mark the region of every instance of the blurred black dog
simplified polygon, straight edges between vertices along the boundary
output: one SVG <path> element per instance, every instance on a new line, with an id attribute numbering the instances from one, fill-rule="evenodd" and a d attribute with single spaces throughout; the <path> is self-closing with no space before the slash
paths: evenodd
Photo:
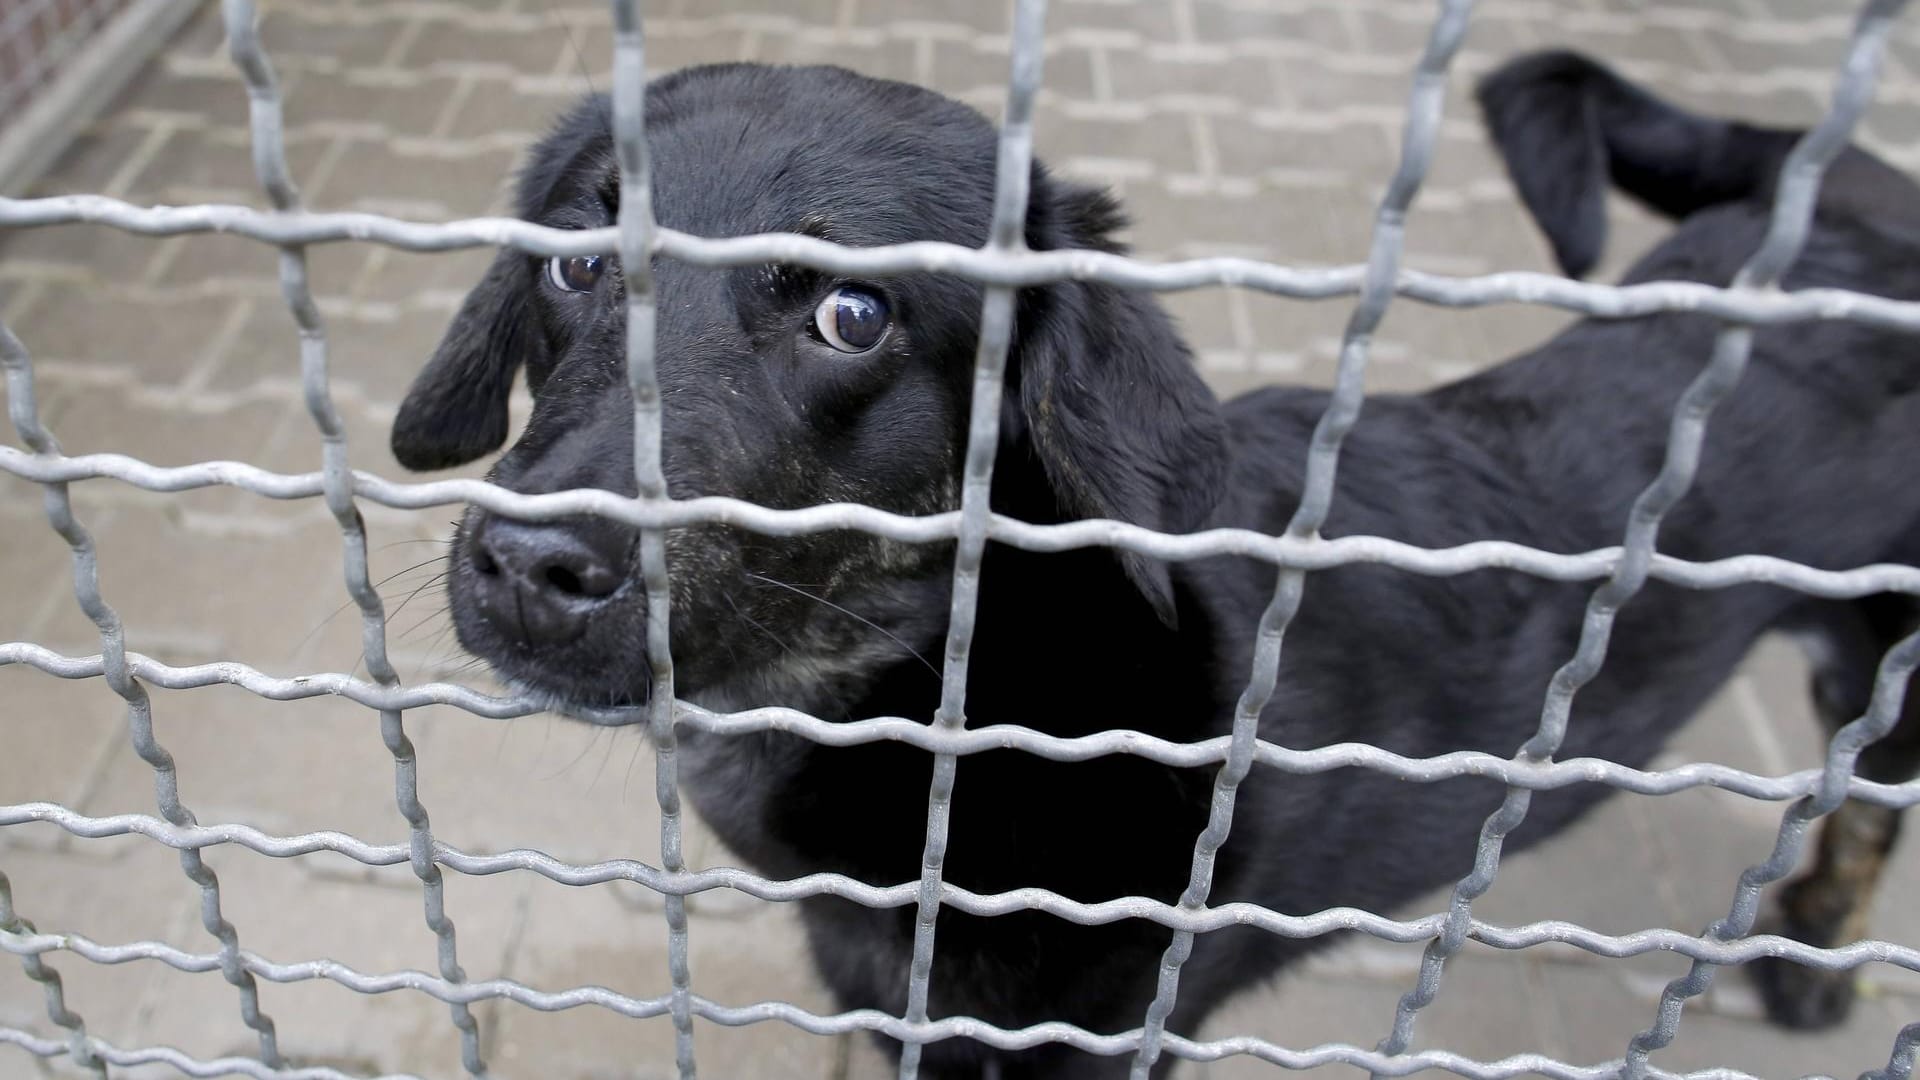
<path id="1" fill-rule="evenodd" d="M 863 282 L 786 266 L 713 270 L 666 262 L 657 273 L 665 470 L 674 497 L 726 494 L 781 508 L 850 500 L 915 515 L 956 507 L 981 289 L 927 273 Z M 1492 537 L 1570 553 L 1617 544 L 1633 498 L 1660 467 L 1675 399 L 1708 357 L 1716 323 L 1678 314 L 1578 324 L 1532 353 L 1421 396 L 1374 396 L 1347 443 L 1327 535 L 1373 534 L 1438 548 Z M 1278 533 L 1294 509 L 1322 391 L 1276 387 L 1218 404 L 1152 295 L 1072 281 L 1021 292 L 992 503 L 1031 522 L 1112 517 L 1175 533 L 1224 525 Z M 646 97 L 655 204 L 663 225 L 714 237 L 787 229 L 857 246 L 927 239 L 981 245 L 990 219 L 996 132 L 977 112 L 925 90 L 830 69 L 734 65 L 692 69 L 655 81 Z M 1827 568 L 1920 560 L 1920 368 L 1911 339 L 1843 322 L 1761 329 L 1744 382 L 1714 417 L 1695 488 L 1665 522 L 1660 549 L 1687 560 L 1761 552 Z M 1123 727 L 1186 742 L 1225 733 L 1275 570 L 1235 557 L 1173 565 L 1102 549 L 1043 555 L 993 546 L 985 564 L 967 705 L 973 725 L 1016 723 L 1065 736 Z M 1360 740 L 1417 758 L 1467 748 L 1508 756 L 1534 731 L 1550 673 L 1571 655 L 1591 586 L 1492 570 L 1441 578 L 1354 566 L 1311 575 L 1261 735 L 1294 748 Z M 784 540 L 710 526 L 670 534 L 674 658 L 680 692 L 716 709 L 787 703 L 829 718 L 932 717 L 950 586 L 951 544 L 915 546 L 848 532 Z M 1588 270 L 1601 250 L 1608 179 L 1680 223 L 1628 277 L 1726 282 L 1763 236 L 1777 170 L 1796 134 L 1687 115 L 1570 53 L 1516 61 L 1479 92 L 1495 143 L 1569 272 Z M 509 385 L 523 367 L 536 402 L 528 429 L 491 474 L 517 492 L 593 487 L 633 494 L 631 405 L 622 370 L 622 283 L 609 258 L 538 259 L 506 251 L 474 290 L 402 407 L 392 438 L 400 462 L 424 470 L 472 460 L 505 441 Z M 1038 885 L 1080 900 L 1179 895 L 1214 769 L 1179 770 L 1121 756 L 1068 765 L 996 750 L 961 761 L 946 876 L 978 893 Z M 1820 603 L 1760 584 L 1692 593 L 1654 582 L 1622 612 L 1604 671 L 1579 696 L 1562 753 L 1641 765 L 1719 687 L 1761 633 L 1792 628 L 1816 643 L 1818 711 L 1836 726 L 1863 711 L 1878 655 L 1916 622 L 1905 598 Z M 1302 914 L 1341 904 L 1387 912 L 1467 871 L 1499 785 L 1471 778 L 1417 785 L 1362 770 L 1298 777 L 1258 770 L 1245 783 L 1212 896 Z M 471 509 L 452 549 L 450 591 L 459 640 L 508 679 L 563 706 L 642 702 L 649 691 L 634 532 L 603 520 L 521 524 Z M 684 739 L 684 784 L 698 810 L 747 864 L 776 877 L 830 870 L 885 884 L 918 876 L 931 756 L 896 744 L 834 749 L 771 733 Z M 1086 928 L 1033 912 L 987 918 L 942 911 L 930 1011 L 1016 1027 L 1052 1018 L 1111 1033 L 1140 1025 L 1170 932 L 1139 919 Z M 1809 241 L 1788 282 L 1920 300 L 1920 188 L 1863 152 L 1849 149 L 1829 174 Z M 1819 864 L 1784 892 L 1780 928 L 1818 945 L 1855 939 L 1897 821 L 1893 813 L 1849 803 L 1824 830 Z M 801 905 L 818 968 L 843 1007 L 903 1011 L 914 914 L 819 897 Z M 612 224 L 619 200 L 607 102 L 593 98 L 569 114 L 533 154 L 519 186 L 524 218 L 570 229 Z M 1223 999 L 1315 946 L 1242 927 L 1202 935 L 1186 967 L 1170 1029 L 1190 1035 Z M 1116 250 L 1115 202 L 1034 168 L 1028 244 Z M 1012 1054 L 954 1038 L 927 1047 L 933 1076 L 1122 1076 L 1128 1063 L 1053 1046 Z M 1811 1028 L 1836 1021 L 1851 1003 L 1851 978 L 1774 962 L 1759 972 L 1775 1020 Z M 1588 785 L 1539 794 L 1512 851 L 1565 827 L 1609 790 Z M 1910 694 L 1899 731 L 1862 759 L 1866 776 L 1901 781 L 1920 760 L 1920 701 Z"/>

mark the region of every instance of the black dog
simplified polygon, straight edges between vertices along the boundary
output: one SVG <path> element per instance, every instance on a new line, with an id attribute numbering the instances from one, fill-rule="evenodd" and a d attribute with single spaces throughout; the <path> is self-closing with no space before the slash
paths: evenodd
<path id="1" fill-rule="evenodd" d="M 665 469 L 673 496 L 726 494 L 781 508 L 853 500 L 912 515 L 955 507 L 981 289 L 930 274 L 857 282 L 792 267 L 710 270 L 664 262 L 657 274 Z M 1531 354 L 1422 396 L 1375 396 L 1347 443 L 1327 535 L 1371 534 L 1436 547 L 1495 537 L 1568 553 L 1618 544 L 1632 499 L 1659 469 L 1674 401 L 1708 356 L 1716 323 L 1680 314 L 1578 325 Z M 1066 282 L 1021 292 L 992 503 L 1031 522 L 1113 517 L 1173 533 L 1225 525 L 1278 533 L 1297 505 L 1308 437 L 1328 395 L 1276 387 L 1219 405 L 1151 295 Z M 695 68 L 654 82 L 646 101 L 656 209 L 664 225 L 712 237 L 788 229 L 858 246 L 926 239 L 981 245 L 990 216 L 996 132 L 976 112 L 924 90 L 828 68 Z M 1696 485 L 1663 526 L 1660 549 L 1688 560 L 1761 552 L 1827 568 L 1920 560 L 1920 368 L 1912 339 L 1852 324 L 1804 323 L 1760 331 L 1746 380 L 1714 416 Z M 1102 549 L 1043 555 L 991 546 L 985 565 L 967 703 L 972 724 L 1018 723 L 1065 736 L 1124 727 L 1183 742 L 1221 735 L 1249 674 L 1253 630 L 1276 580 L 1271 564 L 1222 557 L 1174 565 Z M 1534 731 L 1550 673 L 1571 655 L 1591 587 L 1490 570 L 1440 579 L 1354 566 L 1311 575 L 1261 735 L 1294 748 L 1361 740 L 1417 758 L 1467 748 L 1508 756 Z M 670 534 L 674 658 L 680 692 L 715 709 L 786 703 L 829 718 L 933 715 L 953 549 L 845 533 L 782 540 L 708 526 Z M 1508 66 L 1480 92 L 1496 143 L 1569 270 L 1586 270 L 1600 249 L 1608 178 L 1681 222 L 1630 278 L 1726 282 L 1763 236 L 1776 171 L 1795 134 L 1697 118 L 1660 103 L 1582 58 L 1556 53 Z M 506 251 L 471 295 L 399 413 L 392 446 L 410 468 L 470 461 L 505 440 L 508 386 L 523 366 L 537 403 L 526 433 L 492 472 L 514 491 L 634 490 L 620 279 L 607 258 L 538 259 Z M 1122 756 L 1068 764 L 997 750 L 960 761 L 947 880 L 980 893 L 1038 885 L 1080 900 L 1178 897 L 1207 808 L 1213 768 L 1180 770 Z M 1385 912 L 1466 872 L 1499 786 L 1474 778 L 1415 785 L 1363 770 L 1297 777 L 1256 770 L 1244 785 L 1212 896 L 1302 914 L 1341 904 Z M 1641 765 L 1717 689 L 1763 632 L 1791 627 L 1819 640 L 1815 699 L 1832 725 L 1861 713 L 1880 652 L 1916 622 L 1905 598 L 1820 603 L 1760 584 L 1694 593 L 1655 583 L 1622 611 L 1605 669 L 1579 696 L 1562 753 Z M 649 694 L 634 532 L 600 520 L 521 524 L 472 509 L 451 553 L 451 599 L 460 640 L 508 679 L 562 704 L 639 703 Z M 829 870 L 888 884 L 918 877 L 931 755 L 894 744 L 834 750 L 778 733 L 724 739 L 692 733 L 683 740 L 684 784 L 699 811 L 746 863 L 777 877 Z M 930 1010 L 1015 1027 L 1053 1018 L 1112 1033 L 1140 1025 L 1170 931 L 1139 919 L 1086 928 L 1033 912 L 981 918 L 943 910 Z M 1790 287 L 1826 286 L 1920 300 L 1920 188 L 1853 149 L 1832 170 Z M 802 903 L 815 961 L 843 1007 L 903 1011 L 914 911 L 869 909 L 825 896 Z M 1821 945 L 1856 938 L 1896 815 L 1849 803 L 1824 833 L 1821 863 L 1785 892 L 1784 932 Z M 563 228 L 610 225 L 619 201 L 606 102 L 595 98 L 569 114 L 535 152 L 519 187 L 523 217 Z M 1224 998 L 1316 945 L 1241 927 L 1200 936 L 1170 1028 L 1190 1035 Z M 1115 248 L 1116 204 L 1035 168 L 1027 240 L 1034 249 Z M 1071 1077 L 1123 1075 L 1128 1062 L 1051 1046 L 1012 1055 L 953 1038 L 926 1048 L 930 1074 Z M 1851 1002 L 1850 978 L 1777 963 L 1762 970 L 1773 1017 L 1800 1027 L 1834 1022 Z M 1510 851 L 1562 829 L 1609 791 L 1590 785 L 1539 794 Z M 1910 695 L 1900 730 L 1862 759 L 1864 775 L 1900 781 L 1920 762 L 1920 701 Z"/>

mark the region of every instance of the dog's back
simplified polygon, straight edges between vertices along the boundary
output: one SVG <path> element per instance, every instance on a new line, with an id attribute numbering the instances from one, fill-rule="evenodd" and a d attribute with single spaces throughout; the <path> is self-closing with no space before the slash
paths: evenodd
<path id="1" fill-rule="evenodd" d="M 1583 320 L 1532 352 L 1426 395 L 1371 397 L 1347 444 L 1328 534 L 1375 534 L 1435 547 L 1492 537 L 1570 553 L 1619 544 L 1635 499 L 1661 468 L 1680 395 L 1707 365 L 1724 324 L 1704 314 L 1670 313 L 1629 320 Z M 1911 335 L 1841 320 L 1757 327 L 1745 374 L 1713 414 L 1691 489 L 1662 522 L 1659 550 L 1689 560 L 1762 553 L 1834 570 L 1881 562 L 1919 563 L 1920 351 Z M 1288 640 L 1279 711 L 1262 725 L 1269 737 L 1300 747 L 1358 738 L 1420 757 L 1471 746 L 1509 754 L 1534 732 L 1549 675 L 1570 657 L 1591 583 L 1428 579 L 1358 566 L 1315 574 Z M 1572 53 L 1528 56 L 1494 73 L 1479 92 L 1491 133 L 1521 194 L 1568 273 L 1590 271 L 1604 248 L 1610 184 L 1679 222 L 1625 278 L 1728 284 L 1765 238 L 1780 170 L 1800 133 L 1692 116 Z M 1815 602 L 1769 587 L 1689 591 L 1654 582 L 1620 612 L 1604 668 L 1578 696 L 1561 754 L 1641 764 L 1723 683 L 1760 633 L 1786 628 L 1818 637 L 1815 708 L 1830 732 L 1865 712 L 1881 654 L 1917 624 L 1912 597 Z M 1268 827 L 1267 845 L 1286 848 L 1293 866 L 1264 865 L 1259 838 L 1229 849 L 1223 895 L 1298 903 L 1303 911 L 1339 902 L 1391 909 L 1418 888 L 1464 874 L 1476 827 L 1498 794 L 1464 785 L 1402 786 L 1375 776 L 1267 778 L 1257 773 L 1241 791 L 1245 818 Z M 1920 187 L 1868 153 L 1849 147 L 1829 169 L 1806 242 L 1783 284 L 1920 300 Z M 1861 937 L 1874 880 L 1898 830 L 1895 813 L 1847 802 L 1823 833 L 1818 867 L 1786 889 L 1771 928 L 1812 944 L 1837 945 Z M 1292 477 L 1325 393 L 1275 388 L 1232 403 L 1236 490 L 1260 492 L 1229 511 L 1274 528 L 1293 507 Z M 1796 1026 L 1823 1026 L 1846 1013 L 1851 977 L 1773 962 L 1756 968 L 1773 1019 Z M 1302 808 L 1325 805 L 1419 829 L 1421 843 L 1397 846 L 1394 864 L 1354 856 L 1353 834 Z M 1896 731 L 1861 757 L 1860 774 L 1883 781 L 1907 780 L 1920 766 L 1920 691 L 1914 691 Z M 1593 788 L 1539 793 L 1509 852 L 1563 828 L 1604 794 Z M 1252 935 L 1202 942 L 1199 970 L 1224 983 L 1257 964 L 1237 957 L 1285 951 Z M 1366 877 L 1390 869 L 1401 880 L 1385 885 Z"/>
<path id="2" fill-rule="evenodd" d="M 1674 312 L 1630 320 L 1584 319 L 1532 352 L 1426 395 L 1371 395 L 1345 455 L 1359 468 L 1418 470 L 1428 482 L 1388 484 L 1385 501 L 1359 483 L 1343 483 L 1330 523 L 1333 532 L 1378 533 L 1436 547 L 1524 530 L 1549 549 L 1584 550 L 1618 543 L 1628 505 L 1660 467 L 1670 418 L 1680 393 L 1707 363 L 1722 322 L 1704 315 Z M 1698 559 L 1757 551 L 1831 567 L 1920 556 L 1920 519 L 1899 522 L 1909 546 L 1889 551 L 1886 523 L 1920 446 L 1920 351 L 1914 335 L 1846 320 L 1806 320 L 1758 328 L 1743 383 L 1713 415 L 1701 474 L 1662 535 L 1662 551 Z M 1801 133 L 1696 115 L 1655 97 L 1583 55 L 1561 51 L 1524 56 L 1489 75 L 1477 90 L 1487 129 L 1520 195 L 1565 272 L 1579 277 L 1597 265 L 1605 247 L 1610 186 L 1676 221 L 1675 231 L 1633 265 L 1621 282 L 1690 281 L 1725 287 L 1762 243 L 1770 223 L 1780 170 Z M 1848 146 L 1826 171 L 1811 227 L 1782 284 L 1787 290 L 1832 289 L 1920 301 L 1920 186 L 1863 149 Z M 1240 468 L 1279 474 L 1281 483 L 1235 485 L 1260 492 L 1260 506 L 1226 506 L 1219 523 L 1281 524 L 1292 509 L 1290 461 L 1324 406 L 1325 392 L 1271 387 L 1230 404 Z M 1768 527 L 1688 529 L 1709 508 L 1766 515 Z M 1794 505 L 1844 501 L 1823 531 L 1806 529 Z"/>
<path id="3" fill-rule="evenodd" d="M 1743 382 L 1714 415 L 1695 487 L 1660 537 L 1662 550 L 1700 558 L 1731 554 L 1726 543 L 1837 570 L 1877 561 L 1920 565 L 1920 506 L 1912 479 L 1920 450 L 1920 350 L 1913 335 L 1841 321 L 1758 328 Z M 1551 52 L 1513 62 L 1483 82 L 1479 95 L 1487 125 L 1518 188 L 1565 270 L 1578 276 L 1596 263 L 1605 239 L 1604 192 L 1607 182 L 1680 222 L 1674 234 L 1625 274 L 1626 283 L 1678 279 L 1727 284 L 1767 236 L 1782 169 L 1800 133 L 1699 117 L 1659 100 L 1582 56 Z M 1920 298 L 1920 185 L 1866 151 L 1850 145 L 1827 168 L 1804 246 L 1781 282 L 1786 289 L 1840 289 L 1910 301 Z M 1776 892 L 1758 930 L 1829 948 L 1864 938 L 1876 885 L 1900 831 L 1900 812 L 1849 800 L 1825 819 L 1811 866 Z M 1811 645 L 1814 711 L 1829 736 L 1866 713 L 1877 692 L 1882 659 L 1920 625 L 1920 603 L 1912 596 L 1888 594 L 1849 601 L 1804 600 L 1778 615 L 1770 627 L 1795 632 Z M 1768 958 L 1749 967 L 1770 1019 L 1792 1028 L 1825 1028 L 1845 1018 L 1856 993 L 1853 976 Z M 1636 324 L 1586 322 L 1541 352 L 1583 355 L 1627 370 L 1675 363 L 1698 370 L 1718 324 L 1697 316 L 1668 316 L 1672 343 L 1693 350 L 1693 357 L 1632 349 Z M 1909 678 L 1897 722 L 1860 754 L 1855 772 L 1871 781 L 1903 782 L 1920 772 L 1920 684 Z M 1690 548 L 1703 535 L 1716 542 Z"/>
<path id="4" fill-rule="evenodd" d="M 1370 396 L 1345 448 L 1327 535 L 1381 535 L 1435 548 L 1492 537 L 1568 553 L 1620 544 L 1635 499 L 1661 469 L 1677 402 L 1710 360 L 1722 322 L 1685 312 L 1577 323 L 1534 351 L 1429 394 Z M 1913 336 L 1845 321 L 1817 320 L 1757 328 L 1745 374 L 1711 417 L 1696 476 L 1659 531 L 1661 552 L 1694 561 L 1760 553 L 1834 570 L 1882 562 L 1920 563 L 1920 490 L 1912 481 L 1920 446 L 1920 357 Z M 1362 566 L 1314 573 L 1287 642 L 1276 705 L 1263 720 L 1263 734 L 1293 747 L 1363 740 L 1419 758 L 1469 747 L 1507 755 L 1534 733 L 1551 673 L 1570 658 L 1592 584 L 1474 575 L 1433 579 Z M 1495 73 L 1480 91 L 1490 130 L 1525 201 L 1569 272 L 1586 272 L 1600 259 L 1610 184 L 1678 220 L 1676 230 L 1630 271 L 1627 281 L 1687 280 L 1725 286 L 1764 240 L 1779 171 L 1799 134 L 1698 117 L 1664 103 L 1581 57 L 1560 53 L 1526 58 Z M 1604 668 L 1578 695 L 1561 753 L 1642 765 L 1726 680 L 1761 634 L 1786 627 L 1821 637 L 1819 710 L 1830 729 L 1864 712 L 1879 655 L 1914 623 L 1909 601 L 1810 602 L 1782 588 L 1685 590 L 1654 581 L 1620 611 Z M 1466 784 L 1404 785 L 1373 775 L 1273 778 L 1256 772 L 1241 789 L 1245 833 L 1237 823 L 1215 896 L 1256 899 L 1305 911 L 1342 903 L 1382 910 L 1466 871 L 1478 827 L 1499 792 Z M 1829 171 L 1811 230 L 1784 284 L 1920 300 L 1920 188 L 1864 151 L 1848 149 Z M 1277 387 L 1232 402 L 1235 498 L 1215 521 L 1272 531 L 1297 501 L 1298 465 L 1326 393 Z M 1854 940 L 1872 883 L 1817 878 L 1785 932 L 1820 945 Z M 1803 985 L 1830 975 L 1775 968 L 1768 1004 L 1779 1021 L 1817 1026 L 1844 1012 L 1844 990 Z M 1235 977 L 1285 957 L 1286 948 L 1250 935 L 1220 935 L 1197 948 L 1197 982 Z M 1538 793 L 1510 852 L 1566 826 L 1605 794 L 1589 787 Z M 1862 774 L 1902 781 L 1920 764 L 1920 712 L 1910 703 L 1901 733 L 1863 760 Z M 1230 598 L 1266 595 L 1228 570 L 1203 569 L 1189 578 L 1218 602 L 1222 624 L 1250 623 L 1258 610 Z M 1894 830 L 1880 819 L 1836 825 L 1827 846 L 1877 868 Z M 1393 822 L 1394 859 L 1356 856 L 1351 821 Z"/>
<path id="5" fill-rule="evenodd" d="M 1520 194 L 1566 272 L 1578 277 L 1598 262 L 1606 239 L 1605 196 L 1609 184 L 1678 222 L 1675 231 L 1624 274 L 1624 285 L 1674 279 L 1726 286 L 1767 237 L 1782 167 L 1802 132 L 1697 116 L 1653 96 L 1578 53 L 1548 52 L 1513 61 L 1484 80 L 1477 93 L 1489 132 Z M 1920 538 L 1890 552 L 1878 540 L 1920 445 L 1920 353 L 1913 335 L 1838 319 L 1757 328 L 1748 372 L 1713 418 L 1694 504 L 1741 506 L 1743 499 L 1715 496 L 1733 486 L 1766 486 L 1765 510 L 1790 528 L 1743 531 L 1741 547 L 1828 566 L 1920 556 Z M 1920 301 L 1920 186 L 1868 152 L 1850 145 L 1829 165 L 1802 249 L 1781 282 L 1786 289 L 1835 289 Z M 1603 431 L 1623 423 L 1656 424 L 1662 435 L 1679 389 L 1705 365 L 1721 323 L 1703 316 L 1676 314 L 1641 320 L 1582 322 L 1531 358 L 1504 366 L 1487 379 L 1495 388 L 1525 379 L 1553 380 L 1529 367 L 1587 365 L 1611 369 L 1570 380 L 1582 400 L 1559 400 L 1560 418 L 1588 411 Z M 1812 502 L 1844 502 L 1822 531 L 1788 519 L 1801 496 Z M 1703 558 L 1738 553 L 1708 542 L 1690 550 L 1684 536 L 1668 534 L 1662 549 Z M 1613 473 L 1611 455 L 1590 455 Z M 1663 437 L 1647 447 L 1665 453 Z"/>

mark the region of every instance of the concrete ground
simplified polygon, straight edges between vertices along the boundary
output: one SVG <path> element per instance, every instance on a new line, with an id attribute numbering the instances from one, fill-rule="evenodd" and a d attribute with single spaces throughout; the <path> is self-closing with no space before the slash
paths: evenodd
<path id="1" fill-rule="evenodd" d="M 1296 264 L 1363 260 L 1371 208 L 1393 162 L 1407 75 L 1434 5 L 1410 0 L 1054 0 L 1037 149 L 1067 174 L 1112 185 L 1134 212 L 1133 242 L 1151 258 L 1237 253 Z M 266 247 L 211 235 L 158 240 L 68 226 L 0 238 L 0 316 L 34 351 L 43 416 L 70 453 L 116 451 L 163 464 L 233 458 L 292 473 L 317 468 L 318 443 L 297 392 L 295 336 Z M 262 28 L 287 90 L 288 153 L 309 205 L 430 220 L 499 212 L 514 156 L 573 95 L 607 83 L 607 16 L 588 0 L 275 0 Z M 1825 0 L 1488 0 L 1462 54 L 1432 176 L 1411 221 L 1408 264 L 1454 274 L 1550 267 L 1466 108 L 1468 80 L 1521 48 L 1578 45 L 1700 108 L 1786 124 L 1817 117 L 1850 20 Z M 176 664 L 235 658 L 278 675 L 356 667 L 359 631 L 340 582 L 339 537 L 324 508 L 219 490 L 164 497 L 99 480 L 75 488 L 78 512 L 98 538 L 105 596 L 123 615 L 132 648 Z M 544 716 L 500 723 L 432 707 L 407 714 L 437 837 L 463 849 L 539 848 L 566 859 L 659 858 L 649 752 L 637 734 L 592 732 Z M 224 687 L 153 693 L 158 736 L 178 759 L 182 797 L 203 822 L 244 822 L 276 835 L 335 828 L 381 843 L 406 839 L 374 714 L 337 699 L 279 705 Z M 1556 844 L 1510 859 L 1477 913 L 1500 923 L 1559 917 L 1618 934 L 1657 926 L 1694 932 L 1725 912 L 1739 868 L 1766 856 L 1781 807 L 1697 791 L 1617 800 Z M 944 0 L 682 0 L 650 4 L 649 60 L 666 68 L 714 60 L 827 61 L 930 85 L 995 111 L 1007 65 L 1005 5 Z M 224 55 L 216 5 L 209 5 L 39 187 L 153 203 L 262 202 L 248 161 L 245 97 Z M 1585 1065 L 1619 1057 L 1681 960 L 1606 961 L 1571 949 L 1471 950 L 1456 961 L 1416 1043 L 1485 1059 L 1534 1050 Z M 447 880 L 447 901 L 469 977 L 507 976 L 545 990 L 595 983 L 645 997 L 668 987 L 660 903 L 634 886 L 571 888 L 519 873 Z M 427 256 L 340 244 L 313 251 L 313 275 L 333 347 L 334 389 L 360 468 L 398 476 L 384 441 L 398 398 L 489 253 Z M 376 871 L 327 854 L 278 861 L 226 846 L 206 851 L 242 947 L 282 962 L 328 957 L 368 972 L 435 968 L 417 883 L 404 866 Z M 20 912 L 46 930 L 212 951 L 175 853 L 143 839 L 77 840 L 44 825 L 0 829 L 0 860 Z M 0 803 L 52 800 L 92 815 L 154 812 L 151 771 L 130 751 L 118 700 L 104 686 L 0 667 Z M 1920 976 L 1867 966 L 1859 1009 L 1842 1031 L 1790 1036 L 1758 1022 L 1756 999 L 1736 974 L 1690 1008 L 1660 1067 L 1847 1076 L 1884 1065 L 1896 1030 L 1920 1017 Z M 370 998 L 321 980 L 261 988 L 289 1056 L 358 1073 L 461 1074 L 445 1006 L 408 991 Z M 1290 1046 L 1379 1040 L 1414 973 L 1419 949 L 1360 941 L 1239 999 L 1203 1035 L 1257 1034 Z M 107 968 L 57 952 L 69 1002 L 95 1034 L 123 1047 L 168 1043 L 204 1058 L 252 1051 L 231 986 L 145 961 Z M 1329 379 L 1345 308 L 1213 289 L 1168 298 L 1218 390 Z M 585 1007 L 552 1014 L 495 1002 L 475 1009 L 500 1077 L 670 1076 L 671 1026 Z M 805 961 L 795 918 L 779 905 L 710 892 L 690 900 L 693 987 L 726 1004 L 777 998 L 831 1012 Z M 1818 761 L 1799 658 L 1770 641 L 1661 761 L 1713 760 L 1777 775 Z M 99 645 L 73 599 L 66 555 L 29 484 L 0 476 L 0 637 L 88 655 Z M 1566 318 L 1520 307 L 1457 313 L 1398 303 L 1373 353 L 1372 389 L 1429 387 L 1538 341 Z M 481 680 L 448 641 L 432 576 L 451 515 L 365 508 L 403 677 Z M 887 1068 L 865 1041 L 815 1037 L 777 1022 L 732 1029 L 699 1025 L 698 1060 L 706 1077 L 874 1077 Z M 1902 28 L 1864 139 L 1907 169 L 1920 168 L 1920 23 Z M 1873 924 L 1878 937 L 1920 945 L 1920 847 L 1898 851 Z M 56 1035 L 34 986 L 11 960 L 0 965 L 0 1025 Z M 1658 223 L 1620 207 L 1610 270 L 1660 234 Z M 1273 1075 L 1279 1070 L 1245 1058 L 1180 1071 L 1185 1078 Z M 0 1044 L 0 1076 L 67 1074 Z M 697 827 L 687 853 L 695 867 L 733 861 Z"/>

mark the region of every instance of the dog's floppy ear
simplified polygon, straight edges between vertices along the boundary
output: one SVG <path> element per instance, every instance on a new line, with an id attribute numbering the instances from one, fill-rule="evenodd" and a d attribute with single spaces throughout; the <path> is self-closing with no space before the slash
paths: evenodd
<path id="1" fill-rule="evenodd" d="M 531 318 L 527 256 L 512 249 L 502 251 L 462 305 L 429 363 L 416 377 L 400 407 L 391 434 L 391 449 L 401 465 L 414 470 L 442 469 L 467 463 L 502 446 L 509 431 L 508 400 L 516 370 L 545 345 Z"/>
<path id="2" fill-rule="evenodd" d="M 509 431 L 508 399 L 516 371 L 524 364 L 544 369 L 547 345 L 532 308 L 532 258 L 513 249 L 503 249 L 464 302 L 429 363 L 416 378 L 400 408 L 390 439 L 394 456 L 405 467 L 418 470 L 445 468 L 467 463 L 502 446 Z M 547 135 L 529 152 L 517 182 L 516 203 L 520 218 L 534 221 L 567 178 L 618 176 L 610 152 L 610 104 L 603 95 L 588 95 L 560 117 Z"/>
<path id="3" fill-rule="evenodd" d="M 1018 312 L 1014 362 L 1019 418 L 1029 452 L 1037 459 L 1062 513 L 1070 518 L 1111 518 L 1163 532 L 1188 532 L 1201 526 L 1224 491 L 1226 464 L 1225 427 L 1216 398 L 1196 373 L 1189 351 L 1151 295 L 1088 282 L 1025 291 Z M 1032 247 L 1120 249 L 1110 235 L 1123 221 L 1116 204 L 1104 193 L 1049 181 L 1038 175 L 1028 241 Z M 1175 598 L 1165 562 L 1125 551 L 1117 553 L 1127 575 L 1168 626 L 1175 622 Z"/>

